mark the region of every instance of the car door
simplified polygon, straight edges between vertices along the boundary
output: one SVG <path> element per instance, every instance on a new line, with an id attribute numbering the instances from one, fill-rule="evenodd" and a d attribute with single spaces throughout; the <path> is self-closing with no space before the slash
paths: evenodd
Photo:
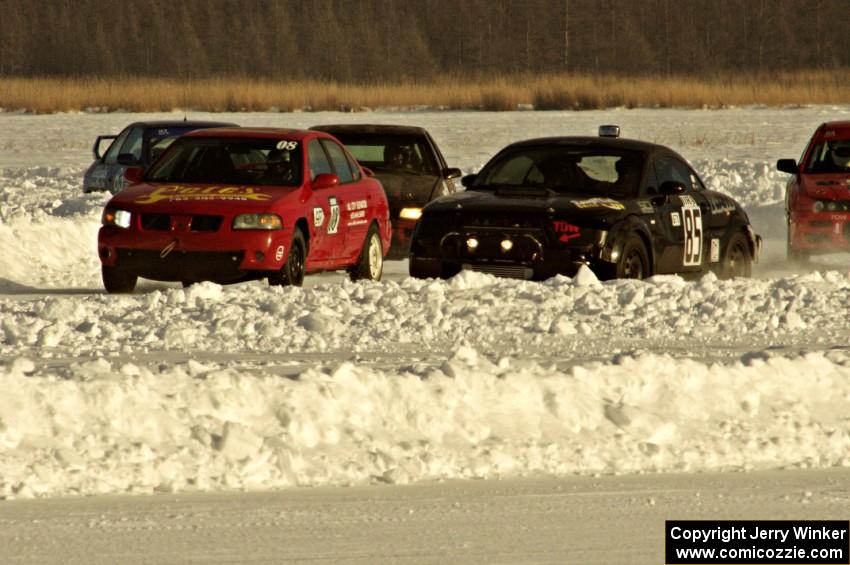
<path id="1" fill-rule="evenodd" d="M 122 133 L 110 147 L 104 160 L 108 165 L 106 187 L 113 193 L 117 193 L 125 187 L 124 171 L 129 166 L 134 166 L 141 163 L 144 127 L 140 126 L 135 126 L 127 130 L 127 136 Z"/>
<path id="2" fill-rule="evenodd" d="M 102 173 L 97 173 L 103 176 L 103 188 L 114 193 L 118 191 L 114 189 L 115 178 L 119 171 L 123 174 L 123 167 L 118 164 L 117 159 L 121 148 L 125 143 L 133 128 L 129 127 L 122 131 L 108 148 L 102 159 L 103 165 Z"/>
<path id="3" fill-rule="evenodd" d="M 340 258 L 341 262 L 346 265 L 352 264 L 359 255 L 364 242 L 369 225 L 369 211 L 371 196 L 367 191 L 361 181 L 359 168 L 353 170 L 343 148 L 336 141 L 322 138 L 321 142 L 330 158 L 334 171 L 340 179 L 339 194 L 340 198 L 341 228 L 344 232 L 343 249 Z"/>
<path id="4" fill-rule="evenodd" d="M 310 258 L 316 261 L 319 268 L 329 268 L 343 254 L 345 232 L 342 221 L 342 206 L 344 206 L 342 195 L 343 185 L 333 187 L 314 189 L 312 200 L 312 217 L 307 220 L 311 221 Z M 329 157 L 318 137 L 308 141 L 307 154 L 308 169 L 311 183 L 320 174 L 335 173 Z"/>
<path id="5" fill-rule="evenodd" d="M 425 137 L 426 145 L 431 152 L 436 163 L 439 179 L 438 183 L 431 195 L 430 199 L 434 199 L 444 195 L 451 194 L 458 191 L 458 187 L 454 179 L 460 176 L 460 170 L 450 172 L 451 176 L 446 176 L 447 168 L 446 161 L 432 137 L 426 132 Z"/>
<path id="6" fill-rule="evenodd" d="M 721 261 L 723 249 L 723 243 L 730 225 L 730 216 L 737 208 L 736 202 L 728 196 L 707 190 L 696 172 L 692 170 L 690 177 L 696 197 L 701 206 L 703 222 L 703 235 L 705 242 L 703 267 L 707 268 Z"/>
<path id="7" fill-rule="evenodd" d="M 694 189 L 691 177 L 692 173 L 688 165 L 672 155 L 663 155 L 655 158 L 653 165 L 659 189 L 666 183 L 675 183 L 683 188 L 678 194 L 661 195 L 656 198 L 658 204 L 659 220 L 665 241 L 658 258 L 658 271 L 671 273 L 697 271 L 705 269 L 707 264 L 706 250 L 707 242 L 705 231 L 705 216 L 708 209 L 708 203 L 704 196 Z"/>

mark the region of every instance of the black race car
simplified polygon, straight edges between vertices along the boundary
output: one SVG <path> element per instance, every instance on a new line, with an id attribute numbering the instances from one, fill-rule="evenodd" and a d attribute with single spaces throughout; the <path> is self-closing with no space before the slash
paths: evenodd
<path id="1" fill-rule="evenodd" d="M 173 121 L 153 121 L 132 123 L 124 128 L 118 135 L 103 135 L 97 137 L 93 146 L 94 161 L 86 171 L 83 182 L 83 192 L 104 191 L 116 193 L 124 187 L 124 172 L 127 167 L 141 167 L 145 169 L 178 137 L 193 130 L 214 127 L 231 127 L 237 124 L 221 122 L 175 120 Z M 108 140 L 113 140 L 105 154 L 101 154 L 101 145 Z"/>
<path id="2" fill-rule="evenodd" d="M 408 257 L 411 234 L 424 206 L 437 197 L 453 193 L 457 190 L 453 179 L 462 176 L 459 168 L 448 168 L 438 147 L 427 131 L 421 127 L 390 125 L 324 125 L 311 128 L 332 134 L 343 143 L 360 163 L 371 170 L 384 187 L 390 207 L 390 217 L 393 228 L 392 242 L 386 259 L 403 259 Z"/>
<path id="3" fill-rule="evenodd" d="M 464 268 L 506 277 L 540 280 L 559 274 L 573 276 L 581 265 L 587 265 L 601 278 L 642 278 L 661 273 L 695 274 L 713 270 L 721 277 L 749 276 L 760 251 L 761 238 L 755 235 L 745 212 L 734 199 L 706 189 L 697 174 L 681 156 L 664 146 L 619 138 L 618 126 L 602 126 L 599 137 L 564 137 L 527 140 L 509 145 L 489 161 L 478 174 L 465 176 L 462 181 L 467 190 L 436 200 L 425 207 L 412 238 L 409 273 L 417 278 L 450 277 Z"/>

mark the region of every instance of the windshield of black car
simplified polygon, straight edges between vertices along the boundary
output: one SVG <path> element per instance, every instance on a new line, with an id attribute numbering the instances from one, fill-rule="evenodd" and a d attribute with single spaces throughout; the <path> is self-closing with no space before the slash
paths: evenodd
<path id="1" fill-rule="evenodd" d="M 473 188 L 497 187 L 505 189 L 538 187 L 560 192 L 596 195 L 629 195 L 637 192 L 644 160 L 640 153 L 602 148 L 554 145 L 521 147 L 505 152 L 486 165 L 477 178 Z"/>
<path id="2" fill-rule="evenodd" d="M 805 172 L 810 173 L 820 173 L 833 174 L 850 173 L 850 139 L 841 139 L 821 142 L 816 145 L 813 150 L 805 167 Z"/>
<path id="3" fill-rule="evenodd" d="M 302 155 L 300 141 L 272 139 L 193 137 L 178 138 L 144 178 L 150 182 L 220 183 L 247 185 L 280 186 L 299 186 L 302 181 Z"/>
<path id="4" fill-rule="evenodd" d="M 437 173 L 437 166 L 433 156 L 428 148 L 427 140 L 422 136 L 405 134 L 367 133 L 344 133 L 334 132 L 335 136 L 346 145 L 351 154 L 364 166 L 377 170 L 389 170 L 433 175 Z"/>

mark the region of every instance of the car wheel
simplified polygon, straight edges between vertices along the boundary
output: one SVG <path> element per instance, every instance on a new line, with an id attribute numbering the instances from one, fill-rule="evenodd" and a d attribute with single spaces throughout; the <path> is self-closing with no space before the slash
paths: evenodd
<path id="1" fill-rule="evenodd" d="M 608 269 L 608 276 L 603 275 L 604 278 L 631 279 L 641 280 L 651 276 L 649 265 L 648 253 L 641 237 L 635 233 L 631 233 L 627 237 L 623 246 L 621 254 L 616 263 L 612 268 Z"/>
<path id="2" fill-rule="evenodd" d="M 118 267 L 102 265 L 102 279 L 105 290 L 110 294 L 123 293 L 130 293 L 134 290 L 137 283 L 138 277 L 123 270 Z"/>
<path id="3" fill-rule="evenodd" d="M 752 257 L 747 240 L 743 233 L 738 232 L 732 236 L 727 246 L 726 251 L 722 260 L 719 272 L 719 278 L 724 279 L 729 279 L 739 277 L 750 277 L 752 273 Z"/>
<path id="4" fill-rule="evenodd" d="M 458 274 L 461 270 L 461 266 L 451 263 L 447 263 L 431 258 L 423 258 L 411 255 L 409 261 L 409 275 L 414 278 L 423 279 L 433 278 L 446 280 Z"/>
<path id="5" fill-rule="evenodd" d="M 441 278 L 443 269 L 442 262 L 431 259 L 424 259 L 411 255 L 409 261 L 409 275 L 414 278 L 422 279 L 433 278 Z"/>
<path id="6" fill-rule="evenodd" d="M 287 258 L 280 271 L 274 276 L 269 277 L 269 283 L 273 285 L 292 286 L 302 286 L 305 274 L 305 267 L 307 248 L 305 240 L 300 228 L 295 228 L 289 251 Z"/>
<path id="7" fill-rule="evenodd" d="M 349 271 L 349 276 L 352 281 L 365 280 L 370 280 L 379 281 L 382 275 L 383 263 L 383 249 L 381 239 L 376 226 L 373 224 L 367 233 L 358 263 L 353 266 Z"/>
<path id="8" fill-rule="evenodd" d="M 804 264 L 808 263 L 811 254 L 805 250 L 795 249 L 792 245 L 790 230 L 790 225 L 788 225 L 787 234 L 786 253 L 786 257 L 789 262 Z"/>

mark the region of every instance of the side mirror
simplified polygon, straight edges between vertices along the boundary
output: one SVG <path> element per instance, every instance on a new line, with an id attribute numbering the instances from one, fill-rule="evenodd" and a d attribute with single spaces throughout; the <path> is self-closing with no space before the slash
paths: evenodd
<path id="1" fill-rule="evenodd" d="M 102 160 L 103 156 L 100 150 L 100 147 L 103 141 L 111 141 L 115 139 L 118 135 L 105 135 L 103 136 L 98 136 L 95 141 L 92 149 L 95 160 Z"/>
<path id="2" fill-rule="evenodd" d="M 340 181 L 338 176 L 336 174 L 326 173 L 318 174 L 313 181 L 313 189 L 315 190 L 335 187 L 338 186 Z"/>
<path id="3" fill-rule="evenodd" d="M 685 186 L 681 183 L 677 181 L 666 181 L 661 184 L 660 189 L 660 194 L 667 196 L 673 196 L 681 194 L 685 192 Z"/>
<path id="4" fill-rule="evenodd" d="M 799 171 L 799 167 L 794 159 L 779 159 L 776 164 L 777 170 L 790 174 L 794 174 L 796 175 Z"/>
<path id="5" fill-rule="evenodd" d="M 442 170 L 442 174 L 443 178 L 447 179 L 451 179 L 458 178 L 462 176 L 462 171 L 458 168 L 446 168 Z"/>
<path id="6" fill-rule="evenodd" d="M 468 188 L 472 186 L 476 180 L 478 176 L 477 174 L 469 174 L 462 177 L 461 182 L 462 186 Z"/>
<path id="7" fill-rule="evenodd" d="M 142 167 L 136 166 L 133 166 L 126 168 L 123 174 L 125 180 L 127 184 L 135 184 L 141 182 L 144 170 Z"/>
<path id="8" fill-rule="evenodd" d="M 122 153 L 117 156 L 117 163 L 122 165 L 129 166 L 133 166 L 138 164 L 138 160 L 133 154 L 129 153 Z"/>

